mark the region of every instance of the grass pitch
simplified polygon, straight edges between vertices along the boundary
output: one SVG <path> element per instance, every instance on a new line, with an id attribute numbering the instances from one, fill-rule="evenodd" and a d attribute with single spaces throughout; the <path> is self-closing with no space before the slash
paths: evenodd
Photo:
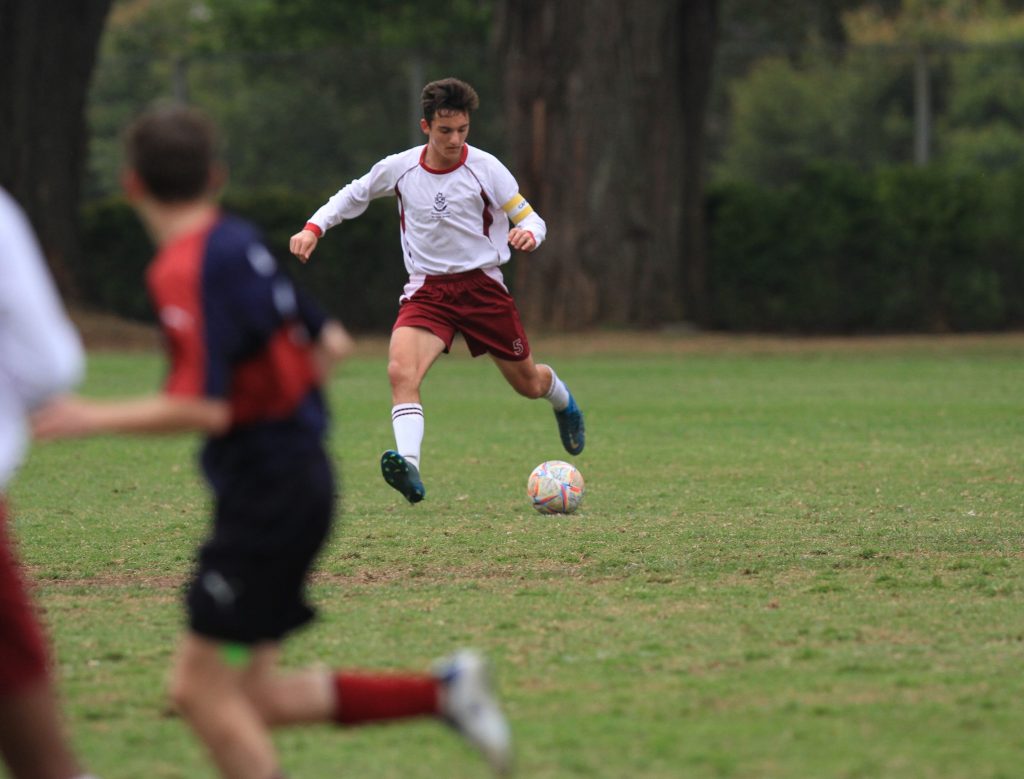
<path id="1" fill-rule="evenodd" d="M 425 501 L 410 507 L 379 478 L 378 457 L 392 443 L 384 352 L 372 345 L 336 375 L 330 389 L 336 422 L 331 444 L 343 475 L 344 512 L 312 588 L 322 619 L 288 645 L 287 663 L 417 669 L 459 645 L 477 645 L 493 658 L 517 741 L 521 777 L 730 777 L 746 779 L 824 777 L 1018 777 L 1024 762 L 1024 341 L 1022 337 L 811 342 L 653 337 L 538 341 L 537 358 L 555 363 L 587 413 L 588 449 L 575 461 L 588 481 L 583 509 L 572 517 L 543 517 L 528 507 L 524 483 L 533 466 L 546 459 L 565 459 L 548 405 L 515 397 L 488 361 L 465 358 L 462 346 L 436 365 L 426 384 Z M 106 438 L 38 446 L 10 494 L 18 537 L 53 636 L 75 738 L 94 771 L 107 779 L 213 777 L 198 747 L 165 705 L 162 683 L 181 621 L 180 588 L 206 521 L 206 496 L 194 470 L 194 438 Z M 438 724 L 422 723 L 342 731 L 327 727 L 285 731 L 278 740 L 290 777 L 484 777 L 484 763 Z M 121 395 L 152 390 L 161 380 L 157 355 L 102 353 L 91 357 L 88 395 Z"/>

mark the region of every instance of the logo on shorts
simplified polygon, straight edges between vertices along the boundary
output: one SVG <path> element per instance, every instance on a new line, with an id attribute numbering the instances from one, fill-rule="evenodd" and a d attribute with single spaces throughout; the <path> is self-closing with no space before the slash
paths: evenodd
<path id="1" fill-rule="evenodd" d="M 515 355 L 520 355 L 524 353 L 525 349 L 521 338 L 516 338 L 512 343 L 512 350 Z"/>
<path id="2" fill-rule="evenodd" d="M 219 607 L 223 609 L 231 608 L 234 604 L 236 599 L 236 593 L 233 587 L 222 574 L 214 570 L 205 573 L 201 580 L 201 586 L 216 604 Z"/>

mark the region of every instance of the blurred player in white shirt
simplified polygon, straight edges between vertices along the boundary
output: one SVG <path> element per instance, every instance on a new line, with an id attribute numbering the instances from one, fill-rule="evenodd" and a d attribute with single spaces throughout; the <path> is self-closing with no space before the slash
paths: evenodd
<path id="1" fill-rule="evenodd" d="M 47 400 L 71 388 L 81 377 L 84 359 L 80 341 L 61 304 L 27 219 L 10 195 L 0 187 L 0 753 L 14 779 L 68 779 L 85 776 L 64 734 L 55 691 L 51 679 L 45 638 L 30 603 L 8 531 L 4 492 L 28 448 L 28 415 Z"/>
<path id="2" fill-rule="evenodd" d="M 424 498 L 425 490 L 420 475 L 424 418 L 419 389 L 428 370 L 441 354 L 449 352 L 455 333 L 461 333 L 473 357 L 488 353 L 510 385 L 528 399 L 548 398 L 553 407 L 564 449 L 574 456 L 583 451 L 585 438 L 583 415 L 569 390 L 549 365 L 535 363 L 515 304 L 504 283 L 500 267 L 510 259 L 511 249 L 533 252 L 546 236 L 546 223 L 519 192 L 515 178 L 495 156 L 466 144 L 471 112 L 478 107 L 478 95 L 467 83 L 451 78 L 428 83 L 421 94 L 424 116 L 420 123 L 428 143 L 383 159 L 328 200 L 291 239 L 290 251 L 306 263 L 325 231 L 363 213 L 371 200 L 389 195 L 397 198 L 402 251 L 409 280 L 403 291 L 390 342 L 388 373 L 392 391 L 392 420 L 397 449 L 385 451 L 380 462 L 385 480 L 414 504 Z"/>

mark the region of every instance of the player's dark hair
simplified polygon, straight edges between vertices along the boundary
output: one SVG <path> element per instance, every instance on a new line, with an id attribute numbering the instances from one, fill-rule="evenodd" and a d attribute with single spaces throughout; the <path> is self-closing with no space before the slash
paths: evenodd
<path id="1" fill-rule="evenodd" d="M 424 118 L 429 125 L 437 114 L 443 116 L 460 113 L 469 114 L 479 107 L 479 99 L 475 90 L 467 83 L 455 78 L 445 78 L 427 84 L 423 89 L 421 97 Z"/>
<path id="2" fill-rule="evenodd" d="M 126 164 L 135 170 L 149 193 L 159 201 L 169 203 L 188 201 L 204 195 L 210 183 L 210 174 L 216 158 L 217 135 L 213 122 L 197 109 L 177 104 L 170 104 L 152 108 L 140 116 L 127 128 L 124 138 Z"/>

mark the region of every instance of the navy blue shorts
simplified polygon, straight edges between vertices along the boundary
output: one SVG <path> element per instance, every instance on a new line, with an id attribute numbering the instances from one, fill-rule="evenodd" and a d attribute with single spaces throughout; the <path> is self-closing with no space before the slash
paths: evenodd
<path id="1" fill-rule="evenodd" d="M 277 641 L 315 617 L 315 610 L 306 601 L 306 579 L 330 531 L 335 502 L 335 482 L 330 462 L 321 447 L 277 462 L 269 469 L 218 475 L 213 535 L 200 547 L 195 575 L 186 596 L 190 630 L 209 639 L 246 644 Z"/>

